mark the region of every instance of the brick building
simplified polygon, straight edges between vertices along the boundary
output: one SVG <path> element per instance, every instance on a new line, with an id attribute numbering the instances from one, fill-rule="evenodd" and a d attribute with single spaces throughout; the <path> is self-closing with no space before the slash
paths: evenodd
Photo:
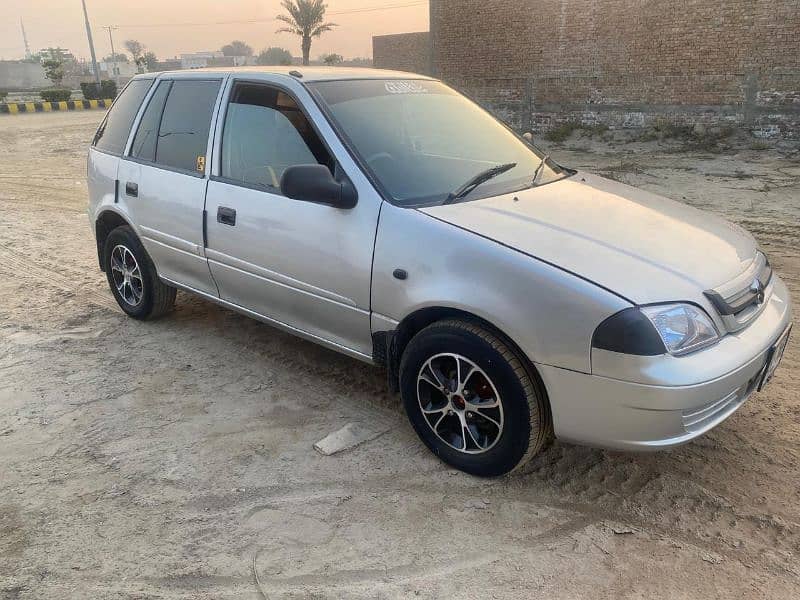
<path id="1" fill-rule="evenodd" d="M 377 36 L 373 37 L 373 57 L 379 57 L 380 66 L 372 60 L 377 68 L 390 68 L 396 70 L 420 73 L 428 73 L 432 71 L 431 41 L 429 32 L 409 33 Z"/>
<path id="2" fill-rule="evenodd" d="M 800 138 L 800 0 L 544 0 L 430 0 L 431 28 L 427 45 L 420 33 L 374 38 L 374 63 L 379 67 L 430 72 L 478 99 L 520 129 L 545 130 L 560 120 L 577 119 L 588 123 L 603 122 L 616 127 L 640 127 L 657 118 L 693 123 L 732 122 L 750 127 L 757 134 Z"/>

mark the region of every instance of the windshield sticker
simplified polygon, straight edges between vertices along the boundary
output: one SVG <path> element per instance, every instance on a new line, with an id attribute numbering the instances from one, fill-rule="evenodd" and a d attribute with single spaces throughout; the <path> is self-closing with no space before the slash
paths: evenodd
<path id="1" fill-rule="evenodd" d="M 428 90 L 423 87 L 420 83 L 413 81 L 389 81 L 384 83 L 386 91 L 392 94 L 416 94 L 427 93 Z"/>

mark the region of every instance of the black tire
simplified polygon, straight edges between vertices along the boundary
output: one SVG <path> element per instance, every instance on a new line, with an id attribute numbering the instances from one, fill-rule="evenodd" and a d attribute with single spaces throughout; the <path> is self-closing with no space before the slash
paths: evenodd
<path id="1" fill-rule="evenodd" d="M 165 284 L 159 279 L 152 261 L 134 232 L 129 226 L 123 225 L 112 230 L 105 242 L 103 259 L 109 286 L 117 302 L 124 312 L 135 319 L 142 320 L 155 319 L 171 311 L 174 305 L 176 296 L 176 289 Z M 112 256 L 118 247 L 127 249 L 132 255 L 139 269 L 140 277 L 136 284 L 136 291 L 140 296 L 130 293 L 126 298 L 118 288 L 115 277 L 119 275 L 119 269 L 115 270 L 112 263 Z M 132 287 L 122 288 L 131 291 Z"/>
<path id="2" fill-rule="evenodd" d="M 499 476 L 520 468 L 548 444 L 552 437 L 552 427 L 548 403 L 544 389 L 535 373 L 529 373 L 522 361 L 500 336 L 477 324 L 454 319 L 437 322 L 420 331 L 409 343 L 404 352 L 400 368 L 400 384 L 402 400 L 411 424 L 425 444 L 443 461 L 456 468 L 473 475 L 486 477 Z M 499 402 L 502 406 L 502 416 L 497 418 L 503 426 L 490 431 L 500 430 L 493 443 L 485 442 L 483 451 L 473 436 L 473 454 L 455 448 L 436 433 L 424 414 L 418 396 L 418 377 L 429 360 L 451 360 L 447 358 L 433 358 L 448 353 L 457 354 L 481 369 L 480 377 L 487 376 L 499 396 Z M 468 431 L 462 430 L 461 444 L 467 447 Z M 470 409 L 459 396 L 455 396 L 460 408 Z M 437 420 L 441 413 L 437 413 L 434 418 L 429 414 L 431 421 Z M 469 417 L 470 412 L 463 412 L 462 416 Z M 429 410 L 434 403 L 425 405 Z M 428 384 L 421 383 L 422 390 Z M 437 378 L 446 374 L 439 372 Z"/>

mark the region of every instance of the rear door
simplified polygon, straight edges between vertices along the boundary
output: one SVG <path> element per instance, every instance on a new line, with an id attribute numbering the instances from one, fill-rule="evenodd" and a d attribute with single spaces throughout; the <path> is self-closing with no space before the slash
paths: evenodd
<path id="1" fill-rule="evenodd" d="M 141 239 L 162 278 L 214 296 L 218 294 L 205 258 L 203 232 L 203 215 L 207 178 L 206 158 L 211 150 L 210 136 L 222 84 L 222 78 L 195 77 L 161 78 L 153 90 L 140 119 L 127 156 L 121 161 L 119 171 L 119 194 L 124 200 L 138 228 Z"/>
<path id="2" fill-rule="evenodd" d="M 116 203 L 118 189 L 117 178 L 119 159 L 123 155 L 132 125 L 144 99 L 153 84 L 153 79 L 133 79 L 122 91 L 105 117 L 96 133 L 89 152 L 88 169 L 88 186 L 90 197 L 90 213 L 94 216 L 94 211 L 99 205 Z"/>

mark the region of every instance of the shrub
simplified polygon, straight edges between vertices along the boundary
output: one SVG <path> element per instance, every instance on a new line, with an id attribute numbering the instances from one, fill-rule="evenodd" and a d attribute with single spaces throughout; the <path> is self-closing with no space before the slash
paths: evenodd
<path id="1" fill-rule="evenodd" d="M 663 118 L 658 118 L 653 126 L 660 139 L 664 139 L 687 138 L 692 136 L 693 132 L 693 128 L 688 125 L 679 124 Z"/>
<path id="2" fill-rule="evenodd" d="M 574 131 L 580 128 L 580 123 L 573 121 L 568 121 L 558 125 L 558 126 L 546 132 L 544 137 L 549 141 L 554 142 L 563 142 L 571 136 Z"/>
<path id="3" fill-rule="evenodd" d="M 293 60 L 291 52 L 282 48 L 276 47 L 270 47 L 261 51 L 257 57 L 256 62 L 259 65 L 291 65 Z"/>
<path id="4" fill-rule="evenodd" d="M 658 139 L 658 134 L 655 129 L 646 129 L 638 136 L 637 141 L 644 142 L 649 142 L 654 141 Z"/>
<path id="5" fill-rule="evenodd" d="M 99 90 L 96 82 L 82 82 L 80 85 L 83 96 L 86 100 L 99 99 L 112 99 L 116 97 L 117 90 L 116 83 L 112 80 L 103 80 L 100 85 Z"/>
<path id="6" fill-rule="evenodd" d="M 750 150 L 756 150 L 760 151 L 769 149 L 773 146 L 771 143 L 765 140 L 754 140 L 750 145 Z"/>
<path id="7" fill-rule="evenodd" d="M 603 123 L 587 124 L 576 121 L 566 121 L 545 133 L 545 137 L 548 141 L 555 142 L 563 142 L 569 138 L 575 131 L 581 131 L 583 135 L 594 136 L 600 136 L 609 130 L 609 127 Z"/>
<path id="8" fill-rule="evenodd" d="M 659 117 L 646 129 L 639 134 L 638 141 L 642 142 L 672 140 L 691 140 L 695 135 L 693 126 L 677 123 L 663 117 Z"/>
<path id="9" fill-rule="evenodd" d="M 115 81 L 111 80 L 103 80 L 101 83 L 101 99 L 114 99 L 117 94 L 117 85 Z"/>
<path id="10" fill-rule="evenodd" d="M 71 90 L 67 89 L 53 88 L 55 89 L 43 90 L 40 93 L 41 98 L 45 101 L 49 102 L 53 102 L 66 101 L 70 99 L 71 95 Z"/>
<path id="11" fill-rule="evenodd" d="M 587 124 L 582 124 L 581 128 L 587 135 L 592 136 L 601 136 L 609 131 L 609 126 L 604 123 L 596 123 L 591 125 Z"/>
<path id="12" fill-rule="evenodd" d="M 8 94 L 8 92 L 2 91 L 0 91 L 0 102 L 4 102 Z"/>

